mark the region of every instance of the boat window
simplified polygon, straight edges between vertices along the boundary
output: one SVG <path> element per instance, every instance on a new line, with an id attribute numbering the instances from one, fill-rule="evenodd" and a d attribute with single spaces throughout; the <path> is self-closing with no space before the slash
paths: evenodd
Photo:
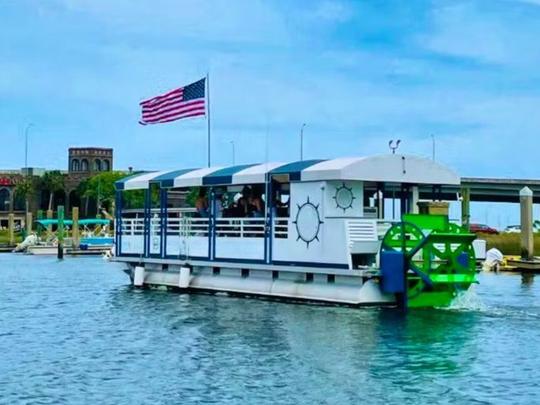
<path id="1" fill-rule="evenodd" d="M 288 218 L 290 215 L 290 183 L 281 183 L 274 180 L 272 184 L 273 195 L 272 202 L 272 206 L 273 214 L 274 218 Z"/>

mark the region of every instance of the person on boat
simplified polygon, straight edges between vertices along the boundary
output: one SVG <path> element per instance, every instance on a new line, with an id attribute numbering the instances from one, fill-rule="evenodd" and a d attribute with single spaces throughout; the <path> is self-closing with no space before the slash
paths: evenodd
<path id="1" fill-rule="evenodd" d="M 209 216 L 208 213 L 208 201 L 205 188 L 200 188 L 199 191 L 198 196 L 195 202 L 195 207 L 197 212 L 197 216 L 205 218 Z"/>
<path id="2" fill-rule="evenodd" d="M 223 212 L 224 208 L 223 207 L 223 203 L 221 198 L 217 198 L 215 202 L 215 214 L 216 218 L 222 218 L 223 216 Z"/>
<path id="3" fill-rule="evenodd" d="M 261 194 L 259 193 L 252 193 L 248 198 L 248 208 L 249 216 L 252 217 L 260 218 L 264 216 L 264 205 Z"/>

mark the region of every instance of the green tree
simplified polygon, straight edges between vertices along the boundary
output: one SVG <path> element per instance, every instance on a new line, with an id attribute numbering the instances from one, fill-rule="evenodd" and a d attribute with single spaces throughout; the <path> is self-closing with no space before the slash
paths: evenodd
<path id="1" fill-rule="evenodd" d="M 22 181 L 17 184 L 15 190 L 15 194 L 20 198 L 27 200 L 31 200 L 35 194 L 37 188 L 36 183 L 33 177 L 25 177 Z"/>
<path id="2" fill-rule="evenodd" d="M 115 194 L 115 182 L 125 177 L 127 173 L 119 171 L 115 171 L 111 172 L 106 172 L 95 175 L 83 182 L 81 182 L 80 189 L 81 196 L 95 199 L 98 205 L 98 211 L 101 207 L 111 212 L 114 208 Z"/>
<path id="3" fill-rule="evenodd" d="M 64 176 L 59 170 L 55 170 L 46 172 L 41 178 L 40 183 L 41 188 L 49 193 L 49 197 L 48 210 L 53 210 L 53 204 L 54 196 L 56 192 L 64 190 Z"/>

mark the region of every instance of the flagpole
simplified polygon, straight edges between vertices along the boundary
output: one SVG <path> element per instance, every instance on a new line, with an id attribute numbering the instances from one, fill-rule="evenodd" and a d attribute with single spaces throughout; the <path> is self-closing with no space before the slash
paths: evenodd
<path id="1" fill-rule="evenodd" d="M 209 168 L 211 165 L 211 135 L 210 114 L 210 92 L 209 73 L 207 72 L 206 78 L 207 100 L 207 162 Z"/>

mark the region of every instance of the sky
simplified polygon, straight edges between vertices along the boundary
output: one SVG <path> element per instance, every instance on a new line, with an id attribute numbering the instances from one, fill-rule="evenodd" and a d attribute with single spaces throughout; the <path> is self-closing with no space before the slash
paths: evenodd
<path id="1" fill-rule="evenodd" d="M 400 152 L 431 156 L 434 140 L 436 159 L 466 176 L 539 178 L 537 162 L 540 139 L 540 23 L 540 0 L 335 0 L 205 0 L 0 0 L 0 139 L 2 146 L 1 168 L 21 168 L 24 164 L 24 132 L 29 122 L 29 166 L 67 169 L 67 148 L 71 146 L 114 147 L 116 169 L 173 169 L 206 165 L 206 120 L 200 118 L 153 126 L 139 126 L 139 101 L 210 75 L 210 89 L 213 165 L 231 164 L 233 140 L 237 163 L 298 160 L 299 156 L 299 132 L 304 122 L 304 158 L 325 158 L 387 153 L 389 139 L 401 139 Z"/>

